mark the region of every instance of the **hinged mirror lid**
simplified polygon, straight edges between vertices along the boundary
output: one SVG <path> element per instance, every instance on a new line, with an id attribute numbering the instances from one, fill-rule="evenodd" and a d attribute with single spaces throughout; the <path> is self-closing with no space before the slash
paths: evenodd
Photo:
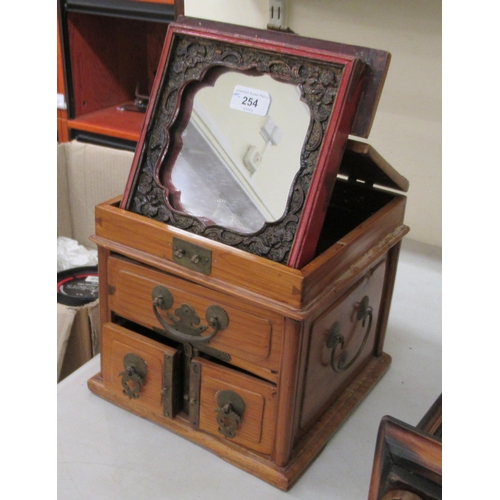
<path id="1" fill-rule="evenodd" d="M 339 170 L 339 175 L 343 175 L 347 177 L 349 181 L 356 182 L 361 182 L 370 185 L 376 185 L 400 191 L 407 192 L 409 188 L 409 181 L 395 170 L 373 147 L 366 143 L 350 139 L 348 142 Z"/>
<path id="2" fill-rule="evenodd" d="M 136 151 L 121 207 L 181 229 L 295 268 L 300 268 L 313 257 L 349 134 L 366 137 L 376 108 L 390 58 L 387 52 L 301 37 L 297 35 L 250 28 L 209 21 L 184 18 L 169 26 L 144 125 Z M 360 129 L 356 125 L 361 116 L 364 124 Z"/>

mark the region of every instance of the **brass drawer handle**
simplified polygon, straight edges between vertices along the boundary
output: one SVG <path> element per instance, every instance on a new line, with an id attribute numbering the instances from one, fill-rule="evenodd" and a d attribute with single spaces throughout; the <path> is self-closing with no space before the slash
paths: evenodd
<path id="1" fill-rule="evenodd" d="M 241 422 L 245 408 L 244 400 L 236 392 L 229 390 L 224 390 L 217 393 L 217 402 L 219 407 L 215 411 L 217 414 L 216 418 L 219 426 L 218 431 L 227 438 L 234 438 Z"/>
<path id="2" fill-rule="evenodd" d="M 181 342 L 187 342 L 192 344 L 205 343 L 209 342 L 219 331 L 226 329 L 229 324 L 229 319 L 227 313 L 222 307 L 214 305 L 209 306 L 206 310 L 205 315 L 208 325 L 200 325 L 200 319 L 193 308 L 188 304 L 183 304 L 175 310 L 175 316 L 167 311 L 167 316 L 174 323 L 169 325 L 161 315 L 159 310 L 166 311 L 173 305 L 173 297 L 170 291 L 165 286 L 157 286 L 152 290 L 153 308 L 154 314 L 164 330 L 163 334 L 172 339 Z M 202 335 L 210 326 L 213 330 L 206 335 Z"/>
<path id="3" fill-rule="evenodd" d="M 138 399 L 140 391 L 145 384 L 147 372 L 147 366 L 145 361 L 139 356 L 133 353 L 129 353 L 124 356 L 123 363 L 125 370 L 118 375 L 122 377 L 121 383 L 123 388 L 123 392 L 131 399 Z"/>
<path id="4" fill-rule="evenodd" d="M 332 349 L 330 363 L 333 370 L 338 373 L 342 372 L 350 368 L 358 358 L 363 350 L 368 339 L 372 325 L 373 315 L 373 310 L 371 306 L 369 306 L 369 300 L 368 296 L 364 296 L 359 305 L 356 317 L 358 321 L 362 321 L 363 329 L 365 325 L 368 318 L 368 325 L 362 342 L 355 356 L 347 363 L 347 359 L 349 354 L 347 350 L 344 350 L 345 337 L 340 332 L 340 324 L 338 321 L 333 324 L 328 334 L 326 343 L 327 347 Z M 336 349 L 340 346 L 342 352 L 336 365 L 335 358 Z"/>

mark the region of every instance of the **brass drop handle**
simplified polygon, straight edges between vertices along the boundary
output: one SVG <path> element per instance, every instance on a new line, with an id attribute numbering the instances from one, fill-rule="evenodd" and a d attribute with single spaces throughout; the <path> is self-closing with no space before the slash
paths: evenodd
<path id="1" fill-rule="evenodd" d="M 219 407 L 215 410 L 216 414 L 216 419 L 219 426 L 218 431 L 227 438 L 235 438 L 237 430 L 240 426 L 245 408 L 244 400 L 236 392 L 229 390 L 225 390 L 217 392 L 217 402 Z"/>
<path id="2" fill-rule="evenodd" d="M 158 321 L 164 330 L 159 332 L 172 339 L 181 342 L 187 342 L 195 345 L 199 343 L 207 343 L 220 331 L 226 329 L 229 324 L 229 318 L 226 312 L 222 307 L 215 305 L 209 306 L 206 310 L 205 315 L 208 325 L 200 325 L 200 319 L 193 307 L 188 304 L 183 304 L 175 310 L 175 316 L 167 311 L 167 315 L 173 324 L 169 324 L 160 314 L 160 310 L 166 311 L 172 307 L 174 301 L 172 293 L 165 286 L 157 286 L 152 290 L 153 310 Z M 206 335 L 202 335 L 210 326 L 213 330 Z"/>
<path id="3" fill-rule="evenodd" d="M 371 329 L 373 317 L 373 310 L 371 306 L 369 306 L 369 300 L 368 296 L 364 296 L 359 305 L 357 312 L 357 320 L 362 322 L 362 327 L 364 328 L 368 319 L 368 324 L 361 345 L 356 353 L 348 363 L 347 359 L 349 355 L 348 351 L 344 349 L 345 338 L 340 332 L 340 323 L 336 322 L 333 324 L 328 334 L 326 343 L 327 347 L 332 349 L 331 353 L 330 364 L 333 370 L 338 373 L 349 369 L 359 357 L 365 346 L 369 336 Z M 336 364 L 335 357 L 336 351 L 339 346 L 343 350 Z"/>
<path id="4" fill-rule="evenodd" d="M 129 353 L 124 356 L 123 364 L 124 366 L 124 371 L 120 372 L 118 376 L 122 377 L 121 382 L 123 388 L 123 392 L 131 399 L 137 399 L 142 388 L 145 385 L 147 373 L 147 366 L 145 361 L 139 356 L 133 353 Z"/>

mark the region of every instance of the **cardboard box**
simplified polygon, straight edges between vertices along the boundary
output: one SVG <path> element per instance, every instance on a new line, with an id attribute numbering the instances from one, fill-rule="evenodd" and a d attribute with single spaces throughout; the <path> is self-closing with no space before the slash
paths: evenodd
<path id="1" fill-rule="evenodd" d="M 97 300 L 89 304 L 79 307 L 70 307 L 57 303 L 58 345 L 58 382 L 63 379 L 81 366 L 94 356 L 99 353 L 99 301 Z"/>
<path id="2" fill-rule="evenodd" d="M 133 153 L 116 149 L 71 141 L 73 142 L 58 144 L 57 166 L 58 170 L 58 212 L 57 235 L 72 238 L 88 249 L 95 248 L 95 244 L 88 239 L 95 231 L 95 222 L 94 209 L 96 205 L 123 193 L 133 158 Z M 99 352 L 99 300 L 81 307 L 71 307 L 58 304 L 57 348 L 58 352 L 58 382 L 78 368 Z"/>

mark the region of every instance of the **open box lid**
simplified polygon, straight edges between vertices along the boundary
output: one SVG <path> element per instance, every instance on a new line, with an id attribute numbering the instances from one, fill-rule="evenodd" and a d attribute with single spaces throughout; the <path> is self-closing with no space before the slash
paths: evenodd
<path id="1" fill-rule="evenodd" d="M 169 26 L 142 132 L 136 151 L 121 207 L 184 230 L 295 268 L 300 268 L 313 258 L 349 135 L 368 136 L 390 61 L 390 54 L 383 51 L 302 37 L 294 34 L 256 29 L 197 19 L 180 18 Z M 237 136 L 242 142 L 234 145 Z"/>
<path id="2" fill-rule="evenodd" d="M 409 188 L 409 181 L 395 170 L 373 147 L 366 143 L 350 139 L 348 142 L 338 173 L 345 176 L 351 181 L 359 181 L 364 183 L 369 186 L 375 185 L 399 191 L 407 192 Z"/>

